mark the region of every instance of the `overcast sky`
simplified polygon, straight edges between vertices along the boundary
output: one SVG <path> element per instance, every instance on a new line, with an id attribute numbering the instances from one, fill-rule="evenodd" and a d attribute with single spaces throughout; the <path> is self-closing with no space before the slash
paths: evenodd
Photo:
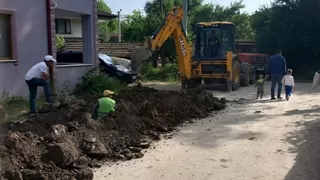
<path id="1" fill-rule="evenodd" d="M 134 9 L 143 9 L 146 0 L 105 0 L 105 1 L 110 8 L 112 9 L 113 13 L 117 13 L 121 8 L 123 14 L 127 14 L 131 13 Z M 262 4 L 266 4 L 270 2 L 272 0 L 243 0 L 243 1 L 246 6 L 246 11 L 250 13 L 253 12 L 259 8 Z M 220 4 L 226 6 L 230 4 L 232 2 L 234 2 L 234 0 L 204 0 L 205 3 L 213 3 Z"/>

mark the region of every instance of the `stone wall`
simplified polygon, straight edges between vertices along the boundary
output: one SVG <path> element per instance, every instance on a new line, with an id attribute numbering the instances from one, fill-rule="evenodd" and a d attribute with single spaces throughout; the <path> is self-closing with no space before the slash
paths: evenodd
<path id="1" fill-rule="evenodd" d="M 143 43 L 101 43 L 97 42 L 97 47 L 96 45 L 97 52 L 101 52 L 106 54 L 110 56 L 113 56 L 125 58 L 131 58 L 131 55 L 134 49 L 141 47 L 143 47 Z M 80 41 L 76 42 L 67 42 L 66 45 L 66 50 L 69 51 L 82 51 L 82 42 Z"/>
<path id="2" fill-rule="evenodd" d="M 50 0 L 51 4 L 50 8 L 50 12 L 51 16 L 50 15 L 51 21 L 51 31 L 52 45 L 51 43 L 52 49 L 52 54 L 55 58 L 56 56 L 56 43 L 55 36 L 56 34 L 55 25 L 56 27 L 55 22 L 55 11 L 54 4 L 53 0 Z"/>
<path id="3" fill-rule="evenodd" d="M 56 57 L 56 40 L 55 38 L 56 34 L 55 25 L 56 27 L 55 20 L 55 7 L 54 0 L 50 0 L 50 4 L 51 4 L 50 8 L 50 12 L 51 28 L 51 42 L 52 54 L 51 54 L 55 59 Z M 51 84 L 51 89 L 52 93 L 56 93 L 57 91 L 56 86 L 58 77 L 57 69 L 56 65 L 54 65 L 53 72 L 53 79 L 50 79 L 54 82 L 52 83 Z"/>

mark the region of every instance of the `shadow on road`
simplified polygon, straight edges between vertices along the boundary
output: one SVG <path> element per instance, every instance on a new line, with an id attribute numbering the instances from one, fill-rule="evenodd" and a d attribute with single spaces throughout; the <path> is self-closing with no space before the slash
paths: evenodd
<path id="1" fill-rule="evenodd" d="M 229 107 L 216 115 L 208 117 L 202 120 L 196 121 L 194 122 L 199 125 L 194 126 L 195 124 L 183 129 L 179 132 L 184 142 L 186 142 L 190 145 L 199 147 L 200 148 L 211 149 L 216 147 L 223 146 L 229 141 L 237 140 L 242 139 L 247 139 L 251 140 L 253 139 L 260 138 L 265 135 L 257 130 L 252 130 L 251 125 L 253 122 L 262 121 L 269 117 L 274 115 L 266 115 L 263 113 L 263 109 L 270 109 L 275 108 L 266 104 L 261 104 L 257 106 L 256 104 L 249 104 L 246 102 L 242 103 L 236 102 L 238 103 L 231 103 Z M 233 129 L 235 125 L 239 125 L 240 123 L 244 131 L 236 131 Z M 248 111 L 248 106 L 252 107 Z"/>
<path id="2" fill-rule="evenodd" d="M 301 115 L 305 117 L 310 117 L 310 116 L 312 117 L 315 113 L 319 116 L 318 112 L 319 114 L 320 112 L 320 106 L 313 106 L 309 109 L 296 109 L 288 111 L 287 111 L 283 114 L 288 116 L 295 115 Z"/>
<path id="3" fill-rule="evenodd" d="M 294 165 L 287 175 L 285 180 L 319 180 L 320 178 L 320 120 L 319 116 L 320 110 L 319 106 L 304 110 L 295 110 L 284 113 L 287 115 L 301 115 L 299 120 L 293 124 L 297 127 L 297 131 L 288 133 L 284 141 L 289 142 L 293 147 L 287 150 L 291 153 L 296 154 L 295 163 Z M 317 116 L 317 118 L 314 117 Z"/>
<path id="4" fill-rule="evenodd" d="M 237 101 L 220 115 L 207 118 L 196 122 L 204 124 L 202 128 L 197 129 L 192 126 L 181 131 L 180 133 L 185 141 L 194 146 L 197 146 L 201 148 L 213 148 L 219 146 L 223 146 L 225 142 L 221 142 L 230 136 L 230 141 L 237 139 L 244 139 L 253 136 L 258 137 L 264 135 L 262 133 L 251 131 L 250 124 L 255 121 L 262 121 L 277 116 L 291 116 L 295 118 L 306 119 L 316 118 L 320 117 L 320 106 L 314 106 L 309 109 L 297 109 L 272 115 L 267 115 L 262 112 L 265 110 L 269 110 L 278 106 L 282 106 L 282 101 L 287 105 L 290 106 L 285 100 L 280 100 L 270 101 L 270 91 L 271 83 L 267 82 L 265 85 L 265 94 L 264 99 L 258 100 L 255 99 L 256 94 L 256 90 L 253 86 L 243 87 L 236 91 L 230 93 L 222 92 L 220 88 L 209 87 L 205 87 L 205 90 L 212 92 L 214 96 L 220 97 L 224 97 L 228 99 L 236 99 Z M 286 140 L 293 144 L 296 148 L 297 153 L 301 148 L 312 147 L 312 142 L 309 140 L 305 142 L 302 139 L 310 137 L 307 135 L 318 122 L 320 127 L 320 118 L 319 121 L 308 124 L 298 123 L 294 125 L 301 127 L 300 131 L 289 134 Z M 297 83 L 293 96 L 298 95 L 299 100 L 303 100 L 304 96 L 309 96 L 311 93 L 318 97 L 320 90 L 315 89 L 311 91 L 311 83 Z M 170 84 L 166 83 L 160 84 L 152 84 L 153 88 L 168 90 L 180 90 L 179 84 Z M 233 134 L 234 132 L 233 126 L 239 124 L 246 130 L 241 134 Z M 300 163 L 303 156 L 301 155 L 297 159 L 297 163 Z M 288 176 L 287 180 L 295 180 L 295 178 L 289 179 L 295 176 Z M 270 102 L 275 103 L 280 103 L 275 105 L 270 105 Z M 299 138 L 298 142 L 293 140 Z M 282 91 L 282 96 L 284 96 L 284 91 Z M 308 178 L 305 180 L 314 180 L 309 178 Z M 304 142 L 299 144 L 300 141 Z M 320 166 L 320 159 L 319 162 L 319 168 Z M 320 137 L 320 131 L 318 135 Z"/>

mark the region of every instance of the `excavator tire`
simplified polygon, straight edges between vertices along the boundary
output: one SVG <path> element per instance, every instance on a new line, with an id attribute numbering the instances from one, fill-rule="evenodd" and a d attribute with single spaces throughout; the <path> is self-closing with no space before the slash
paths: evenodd
<path id="1" fill-rule="evenodd" d="M 240 80 L 241 87 L 242 86 L 249 86 L 250 82 L 250 65 L 251 64 L 247 63 L 243 62 L 245 63 L 241 63 L 241 75 L 242 73 Z"/>
<path id="2" fill-rule="evenodd" d="M 182 89 L 186 89 L 187 87 L 187 83 L 186 85 L 187 80 L 181 80 L 181 87 Z"/>
<path id="3" fill-rule="evenodd" d="M 195 88 L 196 86 L 196 81 L 193 79 L 189 79 L 187 80 L 186 81 L 186 85 L 188 89 L 191 88 Z"/>
<path id="4" fill-rule="evenodd" d="M 225 85 L 225 91 L 227 92 L 231 92 L 232 90 L 232 81 L 228 81 L 226 78 L 225 82 L 224 87 Z"/>
<path id="5" fill-rule="evenodd" d="M 240 65 L 239 61 L 235 60 L 233 60 L 232 67 L 233 65 L 232 69 L 233 73 L 232 78 L 232 88 L 230 89 L 235 90 L 236 90 L 240 88 Z"/>
<path id="6" fill-rule="evenodd" d="M 196 88 L 201 87 L 202 79 L 198 78 L 195 78 L 191 79 L 185 80 L 186 82 L 185 83 L 188 89 L 189 88 Z"/>
<path id="7" fill-rule="evenodd" d="M 197 86 L 201 86 L 203 79 L 201 78 L 197 78 L 196 80 L 195 78 L 196 84 Z"/>
<path id="8" fill-rule="evenodd" d="M 251 85 L 256 83 L 256 67 L 251 65 L 250 78 L 250 82 L 249 82 Z"/>

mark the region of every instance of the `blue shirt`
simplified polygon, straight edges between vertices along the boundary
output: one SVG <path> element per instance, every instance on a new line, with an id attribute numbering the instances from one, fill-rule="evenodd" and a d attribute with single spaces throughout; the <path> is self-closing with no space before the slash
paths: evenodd
<path id="1" fill-rule="evenodd" d="M 274 55 L 269 59 L 268 68 L 268 74 L 271 76 L 281 76 L 285 75 L 286 71 L 287 71 L 286 66 L 286 61 L 284 57 L 280 55 L 276 54 L 278 55 Z"/>

